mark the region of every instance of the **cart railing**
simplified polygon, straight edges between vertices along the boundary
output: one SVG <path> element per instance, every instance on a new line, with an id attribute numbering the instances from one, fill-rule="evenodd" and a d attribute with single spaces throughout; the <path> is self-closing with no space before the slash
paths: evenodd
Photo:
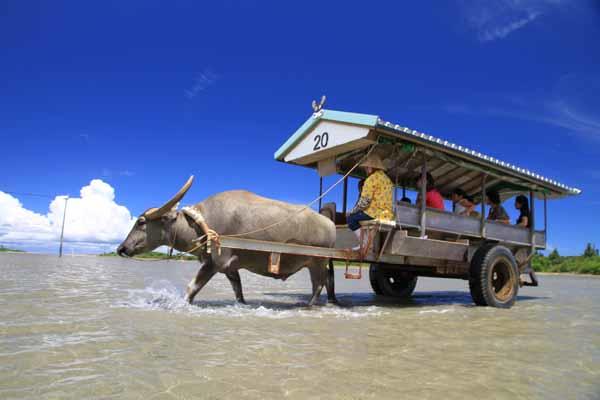
<path id="1" fill-rule="evenodd" d="M 531 231 L 527 228 L 494 222 L 495 221 L 485 221 L 485 229 L 482 229 L 482 220 L 478 217 L 469 217 L 431 209 L 426 209 L 426 230 L 430 231 L 453 234 L 471 238 L 480 238 L 500 241 L 512 244 L 531 245 Z M 407 204 L 398 203 L 396 209 L 396 221 L 401 227 L 419 229 L 421 217 L 420 208 Z M 546 244 L 546 235 L 544 231 L 535 231 L 535 246 L 539 248 L 545 248 Z"/>

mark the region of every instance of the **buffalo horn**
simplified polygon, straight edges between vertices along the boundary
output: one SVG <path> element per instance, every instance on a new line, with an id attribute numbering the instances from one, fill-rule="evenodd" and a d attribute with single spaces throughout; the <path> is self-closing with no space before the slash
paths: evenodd
<path id="1" fill-rule="evenodd" d="M 193 182 L 194 176 L 192 175 L 174 197 L 169 200 L 169 201 L 159 208 L 153 208 L 148 210 L 144 215 L 146 218 L 151 220 L 159 218 L 166 213 L 172 209 L 184 196 L 191 186 Z"/>

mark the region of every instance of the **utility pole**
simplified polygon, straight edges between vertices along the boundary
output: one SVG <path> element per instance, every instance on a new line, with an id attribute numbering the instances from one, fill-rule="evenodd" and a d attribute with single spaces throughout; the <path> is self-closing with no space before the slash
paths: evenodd
<path id="1" fill-rule="evenodd" d="M 69 198 L 70 197 L 66 196 L 65 199 L 64 211 L 63 216 L 61 232 L 60 238 L 59 257 L 62 257 L 63 249 L 63 241 L 64 231 L 66 216 L 67 206 Z"/>

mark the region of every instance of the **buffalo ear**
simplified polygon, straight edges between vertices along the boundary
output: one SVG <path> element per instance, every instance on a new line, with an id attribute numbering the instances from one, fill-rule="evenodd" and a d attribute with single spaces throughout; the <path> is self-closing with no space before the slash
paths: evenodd
<path id="1" fill-rule="evenodd" d="M 176 206 L 169 211 L 162 215 L 160 218 L 163 222 L 170 222 L 174 221 L 177 217 L 178 214 Z"/>

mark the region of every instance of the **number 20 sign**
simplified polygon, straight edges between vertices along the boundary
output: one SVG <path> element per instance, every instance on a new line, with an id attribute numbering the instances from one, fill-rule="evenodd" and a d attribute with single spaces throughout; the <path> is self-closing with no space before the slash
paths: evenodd
<path id="1" fill-rule="evenodd" d="M 313 139 L 314 141 L 314 145 L 313 149 L 314 151 L 326 148 L 328 144 L 329 140 L 329 136 L 328 132 L 323 132 L 323 133 L 315 135 Z"/>
<path id="2" fill-rule="evenodd" d="M 369 132 L 369 128 L 365 127 L 347 124 L 342 124 L 330 121 L 322 121 L 309 132 L 307 132 L 306 136 L 293 146 L 285 157 L 285 161 L 298 160 L 322 151 L 326 151 L 330 152 L 339 146 L 345 146 L 349 149 L 355 148 L 351 144 L 360 140 L 366 138 Z"/>

